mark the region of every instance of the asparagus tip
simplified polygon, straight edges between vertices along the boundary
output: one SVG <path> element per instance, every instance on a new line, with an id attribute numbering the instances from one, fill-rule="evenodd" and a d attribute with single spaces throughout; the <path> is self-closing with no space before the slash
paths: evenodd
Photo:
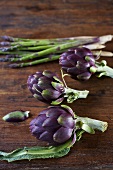
<path id="1" fill-rule="evenodd" d="M 17 63 L 15 63 L 7 65 L 11 68 L 17 68 L 21 66 Z"/>
<path id="2" fill-rule="evenodd" d="M 6 62 L 10 61 L 9 58 L 0 58 L 0 62 Z"/>
<path id="3" fill-rule="evenodd" d="M 6 52 L 10 49 L 6 47 L 2 47 L 4 48 L 0 48 L 0 49 L 2 52 Z"/>
<path id="4" fill-rule="evenodd" d="M 13 37 L 12 37 L 5 35 L 0 37 L 6 41 L 13 42 L 14 42 L 14 41 Z"/>
<path id="5" fill-rule="evenodd" d="M 10 44 L 10 42 L 0 42 L 0 45 L 3 46 L 9 46 Z"/>

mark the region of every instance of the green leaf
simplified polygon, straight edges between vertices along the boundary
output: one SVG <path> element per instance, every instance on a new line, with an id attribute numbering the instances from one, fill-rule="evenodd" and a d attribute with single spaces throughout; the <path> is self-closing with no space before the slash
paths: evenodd
<path id="1" fill-rule="evenodd" d="M 34 147 L 26 147 L 15 150 L 9 153 L 4 152 L 0 151 L 0 160 L 5 160 L 9 162 L 13 162 L 14 161 L 28 159 L 30 161 L 32 159 L 37 159 L 44 158 L 42 159 L 49 158 L 57 158 L 62 157 L 66 155 L 67 155 L 70 150 L 70 149 L 69 145 L 70 147 L 71 140 L 68 140 L 66 143 L 58 146 L 42 147 L 38 146 Z"/>

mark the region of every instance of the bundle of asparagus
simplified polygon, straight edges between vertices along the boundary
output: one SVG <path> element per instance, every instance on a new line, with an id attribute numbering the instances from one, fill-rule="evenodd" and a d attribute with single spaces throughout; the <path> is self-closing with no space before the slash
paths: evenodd
<path id="1" fill-rule="evenodd" d="M 14 68 L 21 67 L 30 66 L 34 65 L 51 61 L 57 60 L 59 59 L 61 54 L 67 50 L 74 47 L 84 47 L 88 48 L 92 51 L 94 55 L 98 56 L 109 56 L 109 57 L 113 56 L 113 53 L 105 51 L 101 51 L 101 54 L 100 51 L 101 49 L 105 48 L 105 43 L 112 40 L 113 36 L 111 35 L 105 35 L 103 36 L 98 37 L 90 36 L 86 36 L 72 37 L 66 38 L 46 39 L 32 39 L 16 38 L 8 36 L 2 36 L 3 40 L 3 42 L 0 42 L 1 47 L 0 48 L 0 54 L 3 55 L 7 55 L 3 58 L 0 58 L 0 61 L 3 62 L 13 62 L 13 65 L 12 63 L 8 65 L 9 67 Z"/>

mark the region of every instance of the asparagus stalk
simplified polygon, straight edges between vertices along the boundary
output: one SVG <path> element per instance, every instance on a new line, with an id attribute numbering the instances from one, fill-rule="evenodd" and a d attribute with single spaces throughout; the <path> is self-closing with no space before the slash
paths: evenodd
<path id="1" fill-rule="evenodd" d="M 41 39 L 32 39 L 22 38 L 16 38 L 9 36 L 3 35 L 5 36 L 1 36 L 2 39 L 6 41 L 13 42 L 26 41 L 24 42 L 29 41 L 35 41 L 36 40 L 36 41 Z M 54 38 L 49 40 L 59 40 L 59 41 L 62 40 L 74 40 L 78 39 L 76 40 L 81 39 L 85 39 L 92 38 L 96 38 L 96 36 L 78 36 L 76 37 L 61 38 Z M 47 40 L 49 39 L 42 39 L 43 40 Z M 107 36 L 108 36 L 108 35 L 107 34 Z"/>
<path id="2" fill-rule="evenodd" d="M 36 65 L 48 62 L 54 61 L 59 59 L 60 57 L 60 55 L 52 55 L 54 56 L 45 57 L 47 58 L 38 59 L 34 61 L 23 63 L 14 63 L 9 65 L 9 67 L 13 68 L 24 67 Z M 103 56 L 112 57 L 113 55 L 113 53 L 104 51 L 100 53 L 100 51 L 92 51 L 94 55 L 98 55 Z M 6 61 L 8 61 L 7 58 Z"/>
<path id="3" fill-rule="evenodd" d="M 43 40 L 50 40 L 54 41 L 55 40 L 59 41 L 64 40 L 74 40 L 87 39 L 94 38 L 98 38 L 99 41 L 105 43 L 112 40 L 113 36 L 113 35 L 105 35 L 103 36 L 98 37 L 96 36 L 79 36 L 75 37 L 61 38 L 47 39 L 41 39 Z M 38 40 L 39 42 L 40 39 L 30 39 L 20 38 L 16 38 L 9 36 L 5 36 L 7 35 L 1 37 L 6 41 L 13 42 L 26 41 L 24 42 L 29 41 L 27 42 L 32 41 L 37 41 Z"/>
<path id="4" fill-rule="evenodd" d="M 20 47 L 20 50 L 25 51 L 29 50 L 30 51 L 37 51 L 47 49 L 55 46 L 53 45 L 44 45 L 46 46 L 42 46 L 28 47 Z"/>
<path id="5" fill-rule="evenodd" d="M 18 59 L 16 58 L 10 60 L 12 61 L 23 61 L 36 58 L 39 57 L 40 57 L 51 54 L 58 52 L 58 51 L 74 47 L 85 44 L 90 43 L 94 42 L 93 41 L 93 39 L 88 39 L 90 40 L 80 40 L 72 42 L 59 45 L 45 50 L 38 52 L 32 53 L 31 55 L 27 55 L 24 57 Z"/>
<path id="6" fill-rule="evenodd" d="M 22 51 L 13 51 L 9 52 L 11 51 L 5 51 L 7 52 L 0 51 L 0 54 L 9 54 L 4 58 L 0 58 L 0 61 L 3 62 L 12 61 L 10 60 L 15 61 L 15 58 L 20 58 L 26 56 L 26 54 L 32 54 L 32 52 L 30 51 L 23 51 L 26 50 L 34 50 L 38 49 L 36 50 L 40 49 L 40 50 L 45 48 L 46 49 L 53 46 L 49 45 L 48 46 L 30 47 L 25 47 L 20 50 Z M 105 51 L 101 51 L 101 54 L 100 51 L 92 51 L 93 54 L 99 56 L 99 57 L 102 56 L 112 57 L 113 55 L 113 53 Z M 101 49 L 105 47 L 105 46 L 98 43 L 93 43 L 95 44 L 91 44 L 83 46 L 84 47 L 89 48 L 91 50 L 97 49 Z M 60 50 L 56 52 L 56 54 L 60 54 L 64 52 L 66 50 L 64 49 L 65 50 Z M 37 62 L 38 60 L 37 59 L 35 63 L 36 63 L 38 64 L 40 63 L 40 60 L 38 63 Z M 46 60 L 41 60 L 41 61 L 45 61 Z M 31 65 L 34 65 L 34 61 L 33 64 Z M 24 63 L 21 64 L 24 65 Z M 31 62 L 28 64 L 29 65 Z M 49 60 L 48 61 L 49 63 Z M 20 65 L 19 66 L 20 68 Z"/>
<path id="7" fill-rule="evenodd" d="M 23 47 L 28 47 L 43 46 L 50 45 L 54 45 L 58 46 L 62 44 L 76 42 L 77 40 L 78 44 L 78 46 L 80 41 L 80 46 L 82 41 L 85 42 L 81 44 L 92 43 L 94 43 L 99 41 L 99 38 L 91 38 L 87 39 L 82 39 L 84 40 L 80 39 L 81 40 L 77 39 L 79 40 L 68 39 L 70 40 L 64 39 L 63 40 L 59 39 L 49 40 L 50 39 L 45 40 L 47 39 L 43 40 L 34 40 L 33 42 L 33 40 L 25 42 L 24 41 L 16 42 L 10 42 L 12 43 L 8 42 L 1 42 L 1 45 L 6 46 L 4 45 L 8 46 L 7 45 L 11 47 L 4 47 L 3 46 L 2 51 L 6 51 L 10 50 L 11 51 L 17 49 L 21 50 Z"/>
<path id="8" fill-rule="evenodd" d="M 97 37 L 93 36 L 85 36 L 73 37 L 65 38 L 45 39 L 41 39 L 43 40 L 37 39 L 30 39 L 18 38 L 14 38 L 9 36 L 5 36 L 1 37 L 5 40 L 5 42 L 1 42 L 1 46 L 7 46 L 5 47 L 0 48 L 0 54 L 9 54 L 4 58 L 0 58 L 0 60 L 1 62 L 6 61 L 16 62 L 17 61 L 24 61 L 28 60 L 35 59 L 35 61 L 23 63 L 18 63 L 20 64 L 14 63 L 9 66 L 14 68 L 17 67 L 21 67 L 33 65 L 51 61 L 59 59 L 60 56 L 59 55 L 67 49 L 78 46 L 80 47 L 84 47 L 83 46 L 92 50 L 105 48 L 104 42 L 105 43 L 112 40 L 113 36 L 111 35 L 106 35 L 104 36 Z M 113 53 L 109 52 L 103 52 L 103 50 L 100 54 L 100 51 L 92 51 L 94 55 L 105 56 L 112 57 L 113 55 Z M 47 56 L 49 55 L 53 55 L 54 53 L 54 56 L 50 57 Z"/>
<path id="9" fill-rule="evenodd" d="M 99 44 L 100 43 L 96 43 L 92 44 L 85 45 L 82 47 L 85 47 L 91 50 L 97 49 L 101 49 L 105 48 L 105 45 Z"/>
<path id="10" fill-rule="evenodd" d="M 105 51 L 101 51 L 100 56 L 111 57 L 113 57 L 113 53 L 111 52 Z M 93 51 L 94 56 L 95 55 L 99 55 L 99 51 Z"/>
<path id="11" fill-rule="evenodd" d="M 29 51 L 5 51 L 7 52 L 0 51 L 0 55 L 20 55 L 27 54 L 31 54 L 31 52 Z"/>
<path id="12" fill-rule="evenodd" d="M 34 46 L 33 47 L 37 46 L 52 45 L 59 45 L 60 44 L 72 42 L 76 40 L 77 39 L 42 39 L 40 40 L 34 40 L 24 41 L 10 42 L 1 42 L 1 45 L 4 46 L 6 45 L 11 46 L 15 46 L 20 47 L 18 46 L 24 47 L 28 47 L 32 46 L 30 47 Z M 99 40 L 95 38 L 91 38 L 89 39 L 93 39 L 94 43 L 96 40 L 98 43 Z M 77 42 L 79 40 L 78 38 Z M 9 47 L 8 49 L 10 49 Z"/>
<path id="13" fill-rule="evenodd" d="M 14 63 L 9 65 L 10 68 L 15 68 L 22 67 L 31 66 L 39 64 L 48 62 L 52 61 L 57 60 L 60 58 L 60 55 L 55 55 L 53 56 L 41 59 L 36 60 L 34 61 L 23 63 Z"/>

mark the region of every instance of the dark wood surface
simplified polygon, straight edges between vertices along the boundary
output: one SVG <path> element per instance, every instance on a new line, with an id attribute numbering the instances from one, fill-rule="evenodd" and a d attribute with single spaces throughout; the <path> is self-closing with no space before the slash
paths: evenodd
<path id="1" fill-rule="evenodd" d="M 98 35 L 113 34 L 113 1 L 111 0 L 69 0 L 19 0 L 0 0 L 0 35 L 4 35 L 4 34 L 16 37 L 33 38 L 42 38 L 65 37 L 84 35 Z M 0 162 L 0 170 L 39 170 L 37 169 L 44 170 L 48 169 L 52 170 L 59 169 L 67 170 L 96 169 L 113 170 L 113 79 L 105 77 L 98 79 L 94 76 L 88 81 L 86 82 L 81 82 L 75 81 L 70 78 L 66 78 L 67 83 L 71 88 L 86 89 L 90 91 L 90 94 L 86 100 L 81 99 L 69 105 L 79 115 L 107 121 L 109 124 L 108 130 L 104 133 L 98 132 L 94 135 L 84 134 L 80 142 L 76 143 L 67 156 L 57 159 L 33 160 L 29 162 L 27 160 L 8 163 L 6 161 Z M 6 68 L 6 63 L 0 63 L 0 150 L 9 152 L 17 148 L 27 146 L 41 145 L 42 143 L 30 135 L 29 128 L 29 122 L 42 110 L 47 107 L 47 105 L 34 99 L 27 88 L 26 82 L 29 75 L 36 72 L 38 70 L 42 70 L 46 69 L 56 71 L 60 74 L 58 62 L 53 62 L 36 66 L 19 69 L 14 69 Z M 32 115 L 29 119 L 24 122 L 17 125 L 7 123 L 2 120 L 3 116 L 11 111 L 20 109 L 25 110 L 30 110 Z M 109 66 L 113 67 L 113 58 L 106 58 Z M 107 44 L 107 50 L 113 51 L 113 42 Z"/>

